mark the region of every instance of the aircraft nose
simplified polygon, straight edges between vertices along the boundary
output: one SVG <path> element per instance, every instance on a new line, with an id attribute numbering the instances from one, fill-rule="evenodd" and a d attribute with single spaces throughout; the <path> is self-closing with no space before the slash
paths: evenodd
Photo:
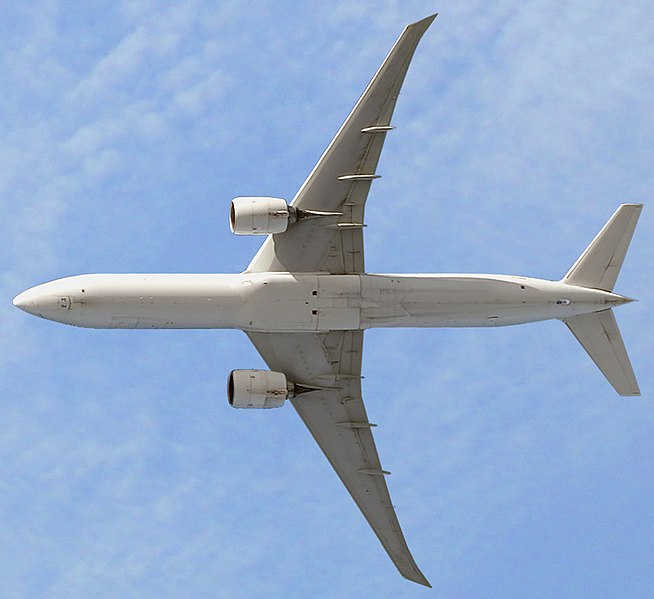
<path id="1" fill-rule="evenodd" d="M 32 309 L 36 307 L 36 299 L 33 292 L 30 290 L 26 290 L 14 297 L 13 301 L 13 305 L 20 309 L 30 313 L 32 312 Z"/>
<path id="2" fill-rule="evenodd" d="M 13 300 L 13 305 L 30 314 L 42 317 L 48 318 L 49 316 L 57 306 L 57 298 L 45 284 L 31 288 L 17 295 Z"/>
<path id="3" fill-rule="evenodd" d="M 13 300 L 13 305 L 22 310 L 35 316 L 59 322 L 70 323 L 72 310 L 75 302 L 74 294 L 79 282 L 71 282 L 68 278 L 47 282 L 30 288 L 17 295 Z"/>

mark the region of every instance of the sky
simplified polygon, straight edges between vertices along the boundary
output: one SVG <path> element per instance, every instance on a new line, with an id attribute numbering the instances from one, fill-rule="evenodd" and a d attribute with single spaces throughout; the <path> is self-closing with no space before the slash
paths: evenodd
<path id="1" fill-rule="evenodd" d="M 654 377 L 652 373 L 654 226 L 649 204 L 654 186 L 654 23 L 649 2 L 565 1 L 354 2 L 98 0 L 92 2 L 39 0 L 0 5 L 0 233 L 0 578 L 4 597 L 467 598 L 651 597 L 654 579 Z M 642 390 L 641 398 L 619 398 L 559 321 L 495 329 L 372 330 L 365 334 L 363 391 L 390 490 L 409 545 L 432 590 L 402 580 L 290 405 L 278 410 L 232 410 L 224 387 L 230 369 L 265 367 L 241 331 L 118 331 L 79 329 L 34 318 L 12 307 L 11 298 L 24 289 L 62 276 L 95 272 L 241 272 L 262 241 L 229 234 L 228 202 L 238 195 L 293 196 L 405 25 L 434 12 L 441 13 L 419 45 L 396 110 L 366 213 L 367 272 L 482 272 L 560 278 L 622 201 L 646 204 L 615 291 L 640 299 L 616 314 Z"/>

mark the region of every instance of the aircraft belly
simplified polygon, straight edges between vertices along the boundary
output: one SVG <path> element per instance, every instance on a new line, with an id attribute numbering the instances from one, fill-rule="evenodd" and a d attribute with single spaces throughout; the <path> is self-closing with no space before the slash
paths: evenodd
<path id="1" fill-rule="evenodd" d="M 98 328 L 239 328 L 252 331 L 276 332 L 350 330 L 378 327 L 440 327 L 501 326 L 555 318 L 561 319 L 578 314 L 606 308 L 606 298 L 596 298 L 597 291 L 585 291 L 563 283 L 496 275 L 338 275 L 302 273 L 246 273 L 239 275 L 81 275 L 43 284 L 39 289 L 42 305 L 40 314 L 44 317 L 76 326 Z"/>
<path id="2" fill-rule="evenodd" d="M 118 302 L 108 301 L 106 306 L 101 310 L 95 310 L 94 315 L 97 320 L 104 311 L 110 323 L 110 328 L 153 329 L 158 328 L 233 328 L 239 325 L 236 316 L 238 312 L 238 306 L 232 305 L 225 298 L 215 297 L 166 297 L 159 296 L 143 301 L 139 298 L 123 299 Z M 84 316 L 83 310 L 80 315 Z"/>
<path id="3" fill-rule="evenodd" d="M 319 275 L 318 280 L 318 287 L 316 296 L 317 324 L 317 330 L 355 330 L 360 328 L 361 312 L 361 279 L 359 275 Z"/>
<path id="4" fill-rule="evenodd" d="M 69 301 L 67 308 L 52 313 L 51 318 L 71 325 L 93 328 L 114 328 L 133 329 L 156 328 L 235 328 L 241 323 L 238 318 L 242 300 L 235 291 L 239 275 L 185 275 L 163 274 L 159 275 L 82 275 L 56 281 L 56 294 L 66 296 Z"/>
<path id="5" fill-rule="evenodd" d="M 274 332 L 348 330 L 356 330 L 360 328 L 361 283 L 359 275 L 325 275 L 274 273 L 253 274 L 243 282 L 245 326 L 245 330 Z"/>
<path id="6" fill-rule="evenodd" d="M 543 310 L 542 299 L 537 291 L 525 285 L 502 279 L 455 276 L 418 277 L 406 275 L 364 275 L 364 306 L 361 319 L 361 328 L 386 327 L 436 327 L 503 326 L 550 318 Z"/>

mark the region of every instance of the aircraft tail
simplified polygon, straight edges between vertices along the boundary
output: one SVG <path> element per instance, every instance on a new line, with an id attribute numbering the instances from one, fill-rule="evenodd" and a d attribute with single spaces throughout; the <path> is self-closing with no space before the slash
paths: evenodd
<path id="1" fill-rule="evenodd" d="M 622 204 L 574 264 L 563 278 L 563 282 L 579 286 L 612 292 L 643 206 L 642 204 Z"/>
<path id="2" fill-rule="evenodd" d="M 563 278 L 563 282 L 572 285 L 612 292 L 642 209 L 642 204 L 623 204 L 617 210 Z M 636 396 L 641 394 L 612 309 L 580 315 L 562 319 L 610 383 L 621 396 Z M 631 300 L 622 298 L 624 304 Z"/>

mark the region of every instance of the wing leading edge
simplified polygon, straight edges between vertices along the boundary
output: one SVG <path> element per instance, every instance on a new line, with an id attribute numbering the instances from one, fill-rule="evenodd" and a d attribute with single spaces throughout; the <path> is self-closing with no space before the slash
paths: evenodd
<path id="1" fill-rule="evenodd" d="M 415 50 L 422 36 L 436 17 L 432 15 L 406 27 L 349 115 L 290 204 L 297 209 L 338 212 L 339 216 L 300 220 L 282 234 L 269 235 L 245 272 L 328 272 L 332 274 L 364 273 L 363 228 L 365 204 L 372 181 L 379 177 L 376 171 L 387 132 L 393 128 L 390 123 L 399 93 Z"/>
<path id="2" fill-rule="evenodd" d="M 269 333 L 247 332 L 248 336 L 271 370 L 285 373 L 290 381 L 322 389 L 296 396 L 291 402 L 368 522 L 396 567 L 405 578 L 426 586 L 431 586 L 417 566 L 406 543 L 390 497 L 379 458 L 364 405 L 361 394 L 361 362 L 363 339 L 363 331 L 332 331 L 328 333 Z"/>

